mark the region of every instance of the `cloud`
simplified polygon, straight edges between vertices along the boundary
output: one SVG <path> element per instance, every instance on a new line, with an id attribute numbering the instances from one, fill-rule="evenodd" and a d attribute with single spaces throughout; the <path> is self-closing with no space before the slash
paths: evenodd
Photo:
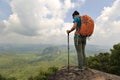
<path id="1" fill-rule="evenodd" d="M 92 43 L 94 43 L 104 45 L 112 45 L 119 42 L 120 40 L 119 36 L 120 38 L 120 18 L 119 20 L 120 14 L 120 10 L 119 12 L 120 4 L 120 0 L 116 0 L 111 7 L 104 7 L 103 12 L 102 10 L 101 14 L 96 20 L 95 32 L 93 38 L 94 39 Z"/>
<path id="2" fill-rule="evenodd" d="M 26 37 L 27 40 L 27 38 L 36 41 L 35 39 L 40 40 L 42 40 L 48 42 L 49 42 L 51 38 L 51 40 L 53 42 L 52 40 L 51 37 L 55 39 L 57 42 L 57 40 L 60 41 L 59 39 L 62 37 L 63 38 L 65 38 L 65 34 L 66 24 L 72 24 L 70 23 L 66 23 L 64 20 L 66 16 L 68 11 L 76 7 L 77 7 L 76 3 L 78 4 L 80 1 L 81 3 L 85 0 L 77 0 L 73 2 L 70 0 L 34 0 L 11 0 L 10 4 L 12 12 L 12 13 L 7 20 L 3 20 L 3 25 L 5 26 L 5 30 L 4 33 L 7 33 L 6 38 L 11 36 L 15 36 L 11 38 L 15 39 L 13 38 L 16 37 L 21 40 L 22 35 L 23 37 L 27 36 Z M 22 38 L 22 39 L 26 39 L 25 38 Z M 65 40 L 60 40 L 63 41 Z"/>
<path id="3" fill-rule="evenodd" d="M 4 20 L 4 24 L 7 26 L 7 30 L 10 31 L 12 31 L 16 33 L 29 36 L 40 35 L 45 35 L 42 32 L 49 30 L 56 29 L 56 28 L 60 28 L 64 23 L 64 19 L 66 15 L 67 11 L 74 7 L 70 0 L 64 0 L 64 2 L 62 2 L 59 0 L 51 0 L 53 1 L 46 0 L 48 1 L 44 0 L 35 0 L 37 1 L 29 0 L 12 0 L 11 2 L 11 6 L 13 14 L 11 14 L 8 20 Z M 48 31 L 47 33 L 49 33 Z"/>
<path id="4" fill-rule="evenodd" d="M 66 31 L 68 28 L 69 30 L 72 25 L 72 23 L 68 23 L 63 20 L 65 20 L 68 13 L 69 12 L 74 9 L 75 9 L 85 2 L 85 0 L 42 0 L 11 0 L 10 4 L 12 12 L 8 19 L 0 21 L 0 42 L 7 43 L 37 43 L 35 44 L 39 43 L 66 44 L 67 38 Z M 87 44 L 93 44 L 108 45 L 112 45 L 120 41 L 119 34 L 120 36 L 120 10 L 119 12 L 120 4 L 120 0 L 115 0 L 112 6 L 104 7 L 100 14 L 95 21 L 95 30 L 91 40 L 87 42 L 89 43 Z M 73 40 L 73 35 L 74 34 L 70 35 L 71 40 Z M 72 42 L 74 41 L 69 41 Z"/>
<path id="5" fill-rule="evenodd" d="M 2 33 L 3 32 L 5 28 L 4 24 L 2 20 L 0 20 L 0 33 Z"/>

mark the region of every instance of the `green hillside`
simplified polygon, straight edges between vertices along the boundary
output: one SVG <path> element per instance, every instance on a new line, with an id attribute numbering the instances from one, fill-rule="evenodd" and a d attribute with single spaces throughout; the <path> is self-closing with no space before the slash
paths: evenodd
<path id="1" fill-rule="evenodd" d="M 16 52 L 2 52 L 4 53 L 0 53 L 0 73 L 2 76 L 9 77 L 15 77 L 19 80 L 27 80 L 28 77 L 37 75 L 41 70 L 47 70 L 49 67 L 54 66 L 59 67 L 66 66 L 67 64 L 67 53 L 58 54 L 54 53 L 50 53 L 46 54 L 42 53 L 43 54 L 27 53 L 23 53 L 25 54 L 21 53 L 23 54 Z M 75 65 L 76 63 L 75 64 L 76 59 L 75 54 L 71 54 L 71 59 L 70 63 Z"/>
<path id="2" fill-rule="evenodd" d="M 37 77 L 35 76 L 41 77 L 41 76 L 38 75 L 43 75 L 42 77 L 45 77 L 44 75 L 47 75 L 52 73 L 46 72 L 51 67 L 53 67 L 53 71 L 55 67 L 62 68 L 60 67 L 67 66 L 67 59 L 68 55 L 66 47 L 62 46 L 61 48 L 57 47 L 50 46 L 52 47 L 45 47 L 41 49 L 40 48 L 40 53 L 37 47 L 37 50 L 25 51 L 24 50 L 20 51 L 10 51 L 12 50 L 8 51 L 0 52 L 0 78 L 3 77 L 9 78 L 7 79 L 2 79 L 5 80 L 15 80 L 13 79 L 22 80 L 27 80 L 31 78 L 35 78 Z M 92 68 L 96 68 L 95 69 L 99 68 L 99 66 L 103 65 L 102 63 L 104 62 L 98 63 L 99 62 L 101 61 L 99 61 L 96 63 L 96 57 L 95 59 L 96 55 L 97 55 L 96 53 L 95 57 L 93 56 L 91 56 L 87 58 L 88 62 L 88 66 Z M 70 49 L 70 64 L 76 66 L 77 64 L 77 58 L 76 54 L 73 50 L 73 47 L 71 51 Z M 98 54 L 98 58 L 97 59 L 103 59 L 105 58 L 104 57 L 102 58 L 101 55 Z M 98 47 L 97 47 L 94 49 L 98 50 Z M 109 60 L 107 59 L 104 60 L 108 60 L 106 62 Z M 97 65 L 97 67 L 95 67 L 96 65 Z M 93 49 L 94 47 L 95 47 L 94 45 Z M 35 47 L 34 49 L 36 49 Z M 98 64 L 100 65 L 98 65 L 96 64 Z M 36 80 L 38 79 L 34 79 Z M 105 56 L 106 58 L 106 55 Z M 104 69 L 103 70 L 104 72 Z M 47 73 L 44 73 L 45 72 Z M 12 79 L 9 79 L 10 78 Z"/>

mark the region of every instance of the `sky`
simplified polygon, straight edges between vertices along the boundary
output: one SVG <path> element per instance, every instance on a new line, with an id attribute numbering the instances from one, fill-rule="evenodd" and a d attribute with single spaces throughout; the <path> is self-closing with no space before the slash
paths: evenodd
<path id="1" fill-rule="evenodd" d="M 82 15 L 86 14 L 92 17 L 95 23 L 95 27 L 93 35 L 88 39 L 87 38 L 87 42 L 88 44 L 101 45 L 111 45 L 109 46 L 116 44 L 120 42 L 120 0 L 72 0 L 0 0 L 0 43 L 19 44 L 67 44 L 67 37 L 66 30 L 71 29 L 71 28 L 73 24 L 72 14 L 75 10 L 79 11 L 80 15 Z M 73 42 L 74 32 L 70 33 L 70 44 L 74 44 Z"/>

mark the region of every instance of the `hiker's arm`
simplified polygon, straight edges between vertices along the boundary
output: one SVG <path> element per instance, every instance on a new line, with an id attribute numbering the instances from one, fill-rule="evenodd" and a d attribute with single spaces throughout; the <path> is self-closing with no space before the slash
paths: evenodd
<path id="1" fill-rule="evenodd" d="M 77 26 L 77 25 L 76 21 L 73 25 L 73 27 L 69 30 L 67 30 L 67 33 L 69 33 L 75 30 Z"/>

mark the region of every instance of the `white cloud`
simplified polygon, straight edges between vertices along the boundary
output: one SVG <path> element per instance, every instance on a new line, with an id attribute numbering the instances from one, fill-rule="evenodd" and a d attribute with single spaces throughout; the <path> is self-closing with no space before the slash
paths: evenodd
<path id="1" fill-rule="evenodd" d="M 4 20 L 3 22 L 5 27 L 4 31 L 6 34 L 5 36 L 4 34 L 4 39 L 10 38 L 9 39 L 9 41 L 16 41 L 16 39 L 18 39 L 17 41 L 22 43 L 27 42 L 31 42 L 30 40 L 34 40 L 32 42 L 35 43 L 41 41 L 44 43 L 45 42 L 51 43 L 51 40 L 54 43 L 57 43 L 59 41 L 64 42 L 64 38 L 66 37 L 65 33 L 66 27 L 66 22 L 65 24 L 64 19 L 66 16 L 68 11 L 71 9 L 76 7 L 75 4 L 79 2 L 83 2 L 83 0 L 80 0 L 73 2 L 70 0 L 34 0 L 11 0 L 10 4 L 11 6 L 12 13 L 9 17 L 8 20 Z M 56 42 L 53 41 L 53 38 L 56 41 Z M 28 40 L 30 41 L 27 41 Z"/>
<path id="2" fill-rule="evenodd" d="M 68 23 L 64 22 L 64 20 L 69 10 L 74 9 L 80 7 L 80 3 L 81 5 L 85 0 L 43 0 L 11 0 L 10 4 L 11 6 L 12 13 L 9 17 L 8 20 L 0 21 L 0 43 L 58 43 L 56 44 L 62 43 L 66 43 L 67 35 L 66 36 L 66 31 L 68 28 L 69 30 L 72 25 L 72 23 Z M 115 0 L 112 6 L 110 7 L 104 7 L 103 11 L 101 11 L 101 15 L 99 16 L 98 17 L 95 22 L 95 30 L 91 40 L 87 43 L 94 44 L 112 45 L 120 41 L 119 34 L 120 36 L 120 9 L 119 11 L 120 5 L 120 0 Z M 73 34 L 69 37 L 73 38 Z M 72 42 L 74 41 L 69 41 Z"/>
<path id="3" fill-rule="evenodd" d="M 119 12 L 120 4 L 120 0 L 116 0 L 111 7 L 104 7 L 104 9 L 101 14 L 96 20 L 95 32 L 93 38 L 94 39 L 90 42 L 97 44 L 106 45 L 112 45 L 116 43 L 120 42 L 120 19 L 118 19 L 120 16 L 120 10 Z"/>
<path id="4" fill-rule="evenodd" d="M 3 22 L 4 21 L 0 20 L 0 34 L 4 31 L 5 27 Z"/>
<path id="5" fill-rule="evenodd" d="M 67 12 L 80 6 L 85 0 L 43 0 L 11 0 L 11 4 L 10 2 L 12 13 L 7 20 L 0 21 L 0 42 L 7 43 L 43 43 L 62 44 L 67 43 L 66 41 L 67 38 L 66 31 L 68 28 L 69 30 L 72 25 L 72 23 L 66 23 L 64 20 L 67 14 Z M 108 44 L 112 45 L 120 41 L 120 18 L 120 9 L 119 11 L 120 5 L 120 0 L 115 0 L 115 1 L 111 7 L 104 7 L 103 11 L 101 11 L 101 15 L 99 16 L 98 17 L 95 22 L 95 31 L 92 37 L 92 39 L 87 43 L 93 44 L 110 45 Z M 71 39 L 72 40 L 73 40 L 73 34 L 70 35 Z M 70 41 L 70 43 L 73 42 L 73 41 Z"/>
<path id="6" fill-rule="evenodd" d="M 58 43 L 56 44 L 64 43 L 62 44 L 67 43 L 66 40 L 67 38 L 66 31 L 68 28 L 69 30 L 72 25 L 72 23 L 66 23 L 64 20 L 67 14 L 67 12 L 73 9 L 80 7 L 80 3 L 81 5 L 85 0 L 43 0 L 11 0 L 10 4 L 11 6 L 12 13 L 7 20 L 0 21 L 0 43 Z M 119 11 L 120 5 L 120 0 L 115 0 L 112 6 L 110 7 L 104 7 L 103 11 L 101 11 L 101 15 L 97 17 L 96 21 L 95 22 L 95 30 L 91 40 L 87 43 L 94 44 L 112 45 L 120 41 L 119 34 L 120 36 L 120 9 Z M 69 41 L 73 43 L 73 34 L 70 35 L 72 41 Z"/>

